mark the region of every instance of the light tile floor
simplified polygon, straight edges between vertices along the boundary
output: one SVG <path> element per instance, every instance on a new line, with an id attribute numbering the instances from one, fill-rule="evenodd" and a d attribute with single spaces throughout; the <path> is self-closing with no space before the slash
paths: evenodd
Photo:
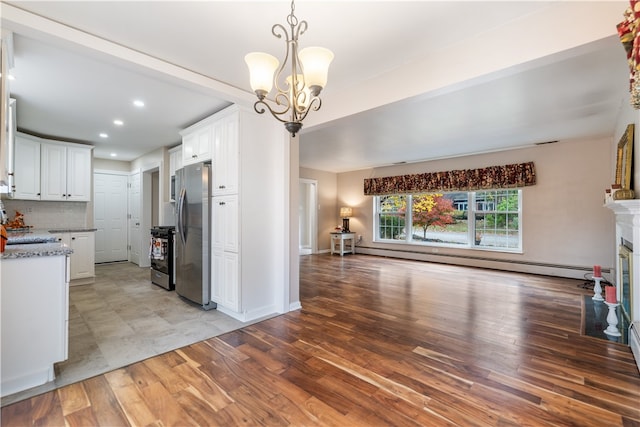
<path id="1" fill-rule="evenodd" d="M 96 265 L 96 283 L 70 287 L 69 332 L 69 359 L 56 365 L 56 380 L 50 383 L 2 398 L 2 406 L 136 362 L 178 348 L 234 330 L 246 325 L 216 310 L 205 311 L 184 301 L 173 291 L 168 291 L 150 282 L 149 269 L 126 263 Z"/>

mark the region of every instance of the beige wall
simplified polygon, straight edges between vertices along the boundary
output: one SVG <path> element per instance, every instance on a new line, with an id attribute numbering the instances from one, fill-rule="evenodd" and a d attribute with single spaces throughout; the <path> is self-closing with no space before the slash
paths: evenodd
<path id="1" fill-rule="evenodd" d="M 319 179 L 320 199 L 330 199 L 333 194 L 337 195 L 335 203 L 327 202 L 331 207 L 320 211 L 320 224 L 338 222 L 337 206 L 348 205 L 354 207 L 354 216 L 350 221 L 350 230 L 363 237 L 357 252 L 500 269 L 581 278 L 597 263 L 607 270 L 615 265 L 610 243 L 614 239 L 615 227 L 613 215 L 603 206 L 604 190 L 613 182 L 615 162 L 612 138 L 565 141 L 522 149 L 435 161 L 370 169 L 338 174 L 314 173 Z M 537 185 L 523 188 L 523 254 L 518 254 L 479 250 L 378 243 L 373 243 L 373 197 L 363 196 L 363 182 L 365 178 L 461 169 L 469 169 L 530 161 L 536 163 Z M 319 227 L 319 240 L 324 248 L 329 248 L 327 227 Z M 301 177 L 314 178 L 309 170 L 301 170 Z M 335 189 L 332 175 L 336 177 Z"/>
<path id="2" fill-rule="evenodd" d="M 131 162 L 125 161 L 105 159 L 95 158 L 93 160 L 93 171 L 110 171 L 125 172 L 129 173 L 131 169 Z"/>

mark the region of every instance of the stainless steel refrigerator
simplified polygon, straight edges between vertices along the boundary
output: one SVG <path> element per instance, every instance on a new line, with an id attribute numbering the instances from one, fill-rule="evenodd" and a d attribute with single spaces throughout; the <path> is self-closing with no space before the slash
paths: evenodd
<path id="1" fill-rule="evenodd" d="M 176 277 L 175 290 L 178 295 L 200 306 L 206 310 L 216 308 L 216 303 L 211 302 L 210 283 L 211 278 L 210 255 L 211 217 L 210 213 L 211 179 L 211 163 L 199 163 L 185 166 L 176 172 Z"/>

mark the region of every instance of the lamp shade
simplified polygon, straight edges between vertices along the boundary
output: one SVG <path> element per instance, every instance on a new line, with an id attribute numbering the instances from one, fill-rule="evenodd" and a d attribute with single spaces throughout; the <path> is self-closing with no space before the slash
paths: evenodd
<path id="1" fill-rule="evenodd" d="M 341 207 L 340 210 L 340 217 L 343 218 L 348 218 L 352 216 L 353 212 L 352 208 L 350 207 Z"/>
<path id="2" fill-rule="evenodd" d="M 270 92 L 273 86 L 273 76 L 279 64 L 279 60 L 272 55 L 260 52 L 253 52 L 245 55 L 245 62 L 246 62 L 250 72 L 250 84 L 254 92 L 264 92 L 265 95 Z"/>
<path id="3" fill-rule="evenodd" d="M 311 88 L 314 86 L 319 87 L 318 92 L 326 86 L 329 66 L 335 55 L 328 49 L 320 47 L 308 47 L 303 49 L 299 53 L 299 57 L 303 67 L 306 85 L 307 87 Z"/>

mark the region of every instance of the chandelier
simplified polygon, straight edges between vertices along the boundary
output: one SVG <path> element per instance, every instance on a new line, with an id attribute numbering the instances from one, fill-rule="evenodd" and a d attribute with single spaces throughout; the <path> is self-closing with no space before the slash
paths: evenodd
<path id="1" fill-rule="evenodd" d="M 298 39 L 307 29 L 307 21 L 299 21 L 294 14 L 294 1 L 291 1 L 291 12 L 286 19 L 290 29 L 290 33 L 282 24 L 275 24 L 272 28 L 272 34 L 279 39 L 284 36 L 286 41 L 286 54 L 283 62 L 278 70 L 279 62 L 273 55 L 260 52 L 253 52 L 246 55 L 245 60 L 250 70 L 250 84 L 258 99 L 254 105 L 255 111 L 261 115 L 268 109 L 275 118 L 283 123 L 293 138 L 302 127 L 302 122 L 311 110 L 317 111 L 321 106 L 320 92 L 326 85 L 329 65 L 333 59 L 334 55 L 330 50 L 320 47 L 308 47 L 298 52 Z M 273 108 L 264 101 L 266 97 L 274 86 L 277 92 L 274 99 L 277 106 Z M 284 77 L 285 73 L 291 72 L 288 76 Z M 287 69 L 287 64 L 290 59 L 290 63 Z"/>

